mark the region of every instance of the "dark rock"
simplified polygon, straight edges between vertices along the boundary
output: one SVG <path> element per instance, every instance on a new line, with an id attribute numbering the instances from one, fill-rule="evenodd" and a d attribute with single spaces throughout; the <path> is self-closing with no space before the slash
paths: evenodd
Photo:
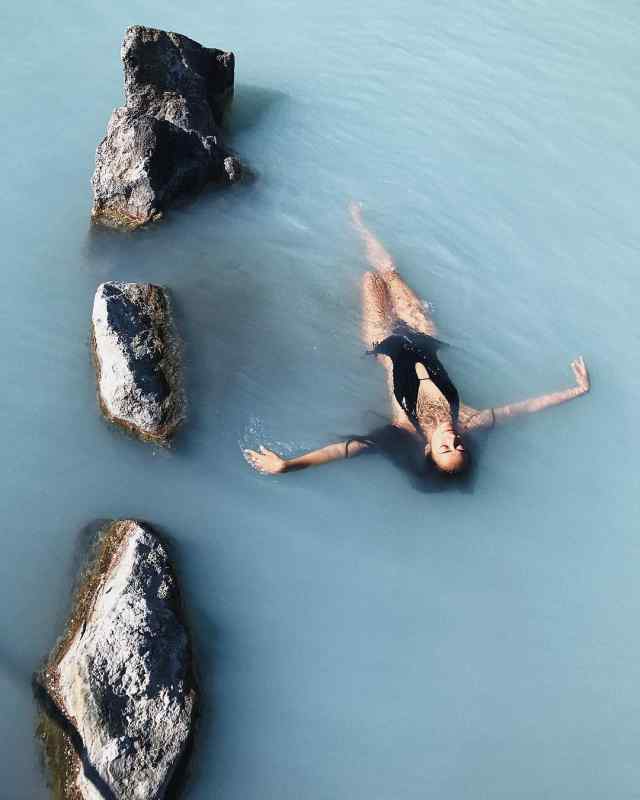
<path id="1" fill-rule="evenodd" d="M 171 316 L 167 293 L 163 288 L 149 284 L 110 282 L 99 285 L 95 295 L 92 318 L 92 347 L 97 376 L 99 403 L 105 417 L 142 439 L 166 445 L 185 415 L 185 400 L 181 376 L 180 349 Z"/>
<path id="2" fill-rule="evenodd" d="M 135 25 L 127 30 L 121 50 L 124 73 L 126 105 L 114 110 L 108 124 L 107 134 L 97 148 L 95 173 L 92 178 L 93 200 L 92 217 L 110 224 L 136 227 L 158 217 L 179 196 L 199 189 L 210 180 L 229 184 L 240 179 L 240 166 L 222 143 L 220 124 L 233 95 L 234 75 L 234 53 L 204 47 L 182 35 Z M 233 162 L 233 169 L 226 164 L 230 158 Z"/>
<path id="3" fill-rule="evenodd" d="M 65 634 L 52 653 L 37 682 L 35 691 L 45 715 L 39 729 L 58 798 L 66 800 L 161 800 L 189 750 L 195 718 L 196 694 L 189 639 L 183 621 L 176 579 L 161 541 L 146 525 L 132 520 L 121 520 L 110 525 L 102 537 L 89 570 L 84 575 Z"/>

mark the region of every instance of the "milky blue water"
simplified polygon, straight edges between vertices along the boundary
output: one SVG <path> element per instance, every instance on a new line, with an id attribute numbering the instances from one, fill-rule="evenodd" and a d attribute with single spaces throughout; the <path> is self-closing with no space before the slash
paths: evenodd
<path id="1" fill-rule="evenodd" d="M 0 696 L 2 798 L 36 800 L 49 796 L 36 745 L 30 677 L 61 632 L 86 526 L 95 519 L 134 516 L 148 521 L 170 537 L 193 625 L 204 706 L 187 797 L 191 800 L 402 800 L 595 799 L 637 797 L 640 783 L 640 541 L 638 537 L 638 195 L 640 184 L 640 8 L 631 0 L 407 1 L 358 4 L 285 0 L 177 3 L 117 0 L 112 3 L 14 3 L 4 10 L 0 54 L 3 119 L 1 217 L 2 514 Z M 346 215 L 349 200 L 357 199 L 414 289 L 431 302 L 443 336 L 453 343 L 446 362 L 466 401 L 481 408 L 569 386 L 569 360 L 583 353 L 594 381 L 591 395 L 493 433 L 477 458 L 473 491 L 420 492 L 385 459 L 367 458 L 269 479 L 248 469 L 240 448 L 264 443 L 290 454 L 378 424 L 387 407 L 382 374 L 358 343 L 358 283 L 367 263 Z M 228 137 L 259 177 L 254 184 L 207 194 L 147 232 L 124 236 L 89 228 L 90 181 L 96 145 L 123 93 L 119 49 L 124 29 L 134 22 L 174 30 L 237 54 L 237 93 Z M 187 356 L 190 419 L 170 453 L 143 446 L 107 426 L 98 414 L 87 340 L 95 286 L 107 279 L 151 281 L 170 287 Z"/>

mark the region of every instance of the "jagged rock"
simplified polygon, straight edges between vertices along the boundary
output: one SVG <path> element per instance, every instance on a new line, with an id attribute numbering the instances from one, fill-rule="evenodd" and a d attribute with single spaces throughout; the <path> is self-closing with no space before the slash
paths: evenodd
<path id="1" fill-rule="evenodd" d="M 39 726 L 56 794 L 63 800 L 162 800 L 189 752 L 197 700 L 188 635 L 184 625 L 175 577 L 162 543 L 147 526 L 132 520 L 121 520 L 109 526 L 102 537 L 92 563 L 79 588 L 66 633 L 53 652 L 39 678 L 40 695 L 46 699 L 47 724 Z"/>
<path id="2" fill-rule="evenodd" d="M 114 110 L 108 124 L 107 134 L 97 148 L 95 173 L 92 178 L 93 200 L 92 217 L 110 224 L 136 227 L 156 218 L 180 195 L 200 188 L 209 181 L 232 182 L 240 179 L 240 163 L 231 155 L 222 142 L 220 127 L 224 112 L 232 99 L 234 80 L 234 53 L 204 47 L 183 35 L 134 25 L 126 31 L 120 56 L 124 66 L 125 106 Z"/>
<path id="3" fill-rule="evenodd" d="M 185 416 L 185 398 L 183 389 L 179 346 L 172 321 L 166 290 L 153 284 L 108 282 L 98 286 L 94 301 L 92 319 L 92 348 L 97 377 L 99 404 L 106 418 L 144 440 L 166 445 Z"/>

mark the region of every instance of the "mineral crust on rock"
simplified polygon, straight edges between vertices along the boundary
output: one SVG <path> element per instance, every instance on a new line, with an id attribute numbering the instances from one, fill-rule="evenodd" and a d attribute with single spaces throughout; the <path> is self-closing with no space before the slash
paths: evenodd
<path id="1" fill-rule="evenodd" d="M 52 771 L 56 796 L 64 800 L 162 800 L 177 769 L 182 767 L 193 730 L 196 698 L 189 639 L 182 618 L 176 579 L 161 541 L 146 525 L 132 520 L 121 520 L 106 528 L 91 567 L 83 577 L 65 637 L 58 643 L 40 677 L 42 690 L 59 715 L 59 723 L 49 721 L 44 738 L 48 765 Z"/>
<path id="2" fill-rule="evenodd" d="M 223 145 L 220 128 L 224 112 L 232 99 L 234 82 L 234 53 L 204 47 L 183 35 L 135 25 L 126 31 L 121 50 L 121 59 L 124 67 L 125 105 L 114 110 L 108 124 L 106 136 L 97 147 L 95 171 L 92 180 L 93 199 L 92 218 L 117 226 L 136 227 L 158 217 L 180 195 L 197 190 L 210 180 L 229 184 L 239 179 L 241 172 L 240 164 Z"/>
<path id="3" fill-rule="evenodd" d="M 106 418 L 144 440 L 166 445 L 185 415 L 185 401 L 181 374 L 180 349 L 171 316 L 167 293 L 163 288 L 151 284 L 108 282 L 98 286 L 94 300 L 92 318 L 92 347 L 97 376 L 99 404 Z"/>

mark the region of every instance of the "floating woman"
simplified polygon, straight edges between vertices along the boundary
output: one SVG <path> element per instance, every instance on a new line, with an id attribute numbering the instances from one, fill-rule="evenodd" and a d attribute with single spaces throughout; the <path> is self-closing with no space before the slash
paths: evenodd
<path id="1" fill-rule="evenodd" d="M 391 403 L 391 424 L 366 437 L 354 437 L 287 459 L 261 446 L 260 451 L 245 450 L 245 457 L 256 470 L 268 474 L 288 472 L 352 457 L 372 449 L 390 450 L 401 442 L 413 449 L 420 448 L 423 467 L 435 466 L 440 473 L 453 474 L 463 471 L 469 462 L 462 434 L 493 427 L 521 414 L 532 413 L 566 402 L 588 392 L 590 387 L 589 375 L 583 358 L 579 357 L 570 364 L 577 384 L 568 389 L 515 403 L 479 411 L 460 402 L 458 393 L 439 358 L 438 351 L 442 344 L 437 338 L 437 329 L 424 305 L 401 278 L 389 253 L 363 222 L 360 205 L 353 203 L 350 208 L 353 222 L 364 242 L 368 259 L 376 271 L 364 273 L 362 284 L 362 338 L 370 353 L 385 367 Z"/>

